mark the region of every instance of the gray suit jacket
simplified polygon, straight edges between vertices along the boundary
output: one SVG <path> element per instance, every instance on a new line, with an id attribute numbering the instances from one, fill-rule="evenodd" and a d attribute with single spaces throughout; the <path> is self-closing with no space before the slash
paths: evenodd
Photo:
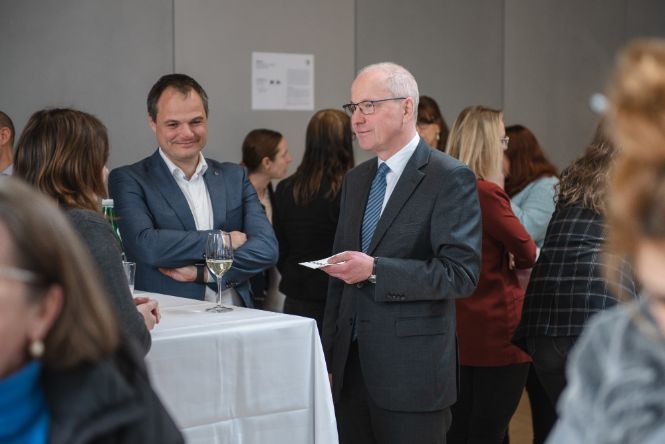
<path id="1" fill-rule="evenodd" d="M 205 294 L 205 284 L 178 282 L 161 273 L 157 267 L 179 267 L 203 262 L 208 231 L 197 231 L 194 219 L 186 199 L 157 150 L 153 155 L 132 165 L 114 169 L 109 176 L 109 193 L 114 200 L 119 226 L 128 258 L 137 263 L 135 282 L 136 289 L 168 294 L 202 300 Z M 239 165 L 206 159 L 208 167 L 204 177 L 213 207 L 213 226 L 215 230 L 246 232 L 248 240 L 241 248 L 235 251 L 233 266 L 223 277 L 222 286 L 235 287 L 247 307 L 253 307 L 247 279 L 277 262 L 277 242 L 271 226 L 244 169 Z"/>
<path id="2" fill-rule="evenodd" d="M 337 401 L 341 389 L 355 317 L 360 363 L 369 395 L 378 406 L 390 410 L 410 412 L 439 410 L 453 404 L 456 399 L 455 299 L 471 295 L 477 283 L 480 271 L 481 231 L 481 216 L 476 187 L 476 178 L 468 167 L 449 156 L 431 149 L 421 140 L 403 172 L 381 216 L 367 254 L 377 257 L 376 284 L 364 283 L 349 285 L 331 277 L 323 329 L 324 347 L 328 369 L 333 375 L 333 396 Z M 341 212 L 335 239 L 334 253 L 350 250 L 360 251 L 360 235 L 363 216 L 370 185 L 377 168 L 377 159 L 370 159 L 347 173 L 342 190 Z"/>

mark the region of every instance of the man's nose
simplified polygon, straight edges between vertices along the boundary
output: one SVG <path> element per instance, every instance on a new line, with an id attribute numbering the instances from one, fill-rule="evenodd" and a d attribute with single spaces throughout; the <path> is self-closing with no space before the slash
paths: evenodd
<path id="1" fill-rule="evenodd" d="M 194 131 L 192 130 L 191 126 L 186 124 L 182 126 L 182 130 L 181 135 L 185 137 L 191 137 L 194 135 Z"/>
<path id="2" fill-rule="evenodd" d="M 351 117 L 352 124 L 354 124 L 361 123 L 365 121 L 365 115 L 361 112 L 359 107 L 356 107 L 356 108 L 352 114 Z"/>

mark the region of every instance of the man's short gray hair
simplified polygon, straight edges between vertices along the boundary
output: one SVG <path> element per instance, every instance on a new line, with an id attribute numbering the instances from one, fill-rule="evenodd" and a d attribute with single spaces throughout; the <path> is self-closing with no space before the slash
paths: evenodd
<path id="1" fill-rule="evenodd" d="M 414 105 L 414 120 L 416 119 L 419 100 L 419 94 L 417 82 L 414 77 L 407 69 L 402 66 L 392 62 L 383 62 L 366 66 L 357 74 L 359 76 L 364 73 L 374 71 L 379 71 L 385 74 L 386 80 L 386 87 L 394 97 L 412 97 Z"/>

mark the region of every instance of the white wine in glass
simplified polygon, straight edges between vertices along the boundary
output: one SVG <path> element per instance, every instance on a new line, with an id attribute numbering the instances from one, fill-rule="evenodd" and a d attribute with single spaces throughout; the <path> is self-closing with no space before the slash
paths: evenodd
<path id="1" fill-rule="evenodd" d="M 217 231 L 208 234 L 206 249 L 206 264 L 210 272 L 215 276 L 217 284 L 217 302 L 215 306 L 207 309 L 205 311 L 218 313 L 232 311 L 232 308 L 221 305 L 222 290 L 221 281 L 224 274 L 231 268 L 233 260 L 233 251 L 230 234 L 222 231 Z"/>

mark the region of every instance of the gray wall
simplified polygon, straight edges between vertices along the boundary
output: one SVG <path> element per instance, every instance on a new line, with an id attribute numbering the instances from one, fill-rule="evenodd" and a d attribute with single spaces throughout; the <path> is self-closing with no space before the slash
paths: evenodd
<path id="1" fill-rule="evenodd" d="M 588 108 L 589 95 L 603 89 L 617 49 L 630 38 L 643 35 L 665 35 L 665 3 L 661 0 L 466 0 L 419 0 L 417 4 L 396 0 L 147 0 L 95 0 L 25 1 L 0 0 L 0 108 L 12 116 L 20 131 L 32 111 L 48 106 L 74 106 L 98 115 L 108 125 L 112 142 L 111 167 L 132 162 L 149 154 L 154 148 L 154 137 L 146 124 L 145 99 L 148 89 L 161 74 L 177 71 L 193 74 L 210 93 L 210 134 L 207 155 L 223 160 L 239 161 L 241 140 L 254 127 L 271 127 L 284 133 L 294 156 L 291 172 L 299 162 L 303 151 L 305 127 L 312 112 L 294 111 L 251 111 L 250 62 L 251 51 L 315 54 L 315 108 L 336 107 L 347 101 L 354 72 L 363 65 L 388 59 L 408 66 L 419 81 L 421 92 L 437 98 L 449 123 L 466 104 L 484 104 L 504 109 L 506 124 L 521 122 L 533 129 L 554 161 L 563 167 L 581 152 L 598 118 Z"/>
<path id="2" fill-rule="evenodd" d="M 343 104 L 354 75 L 354 0 L 290 0 L 276 1 L 254 0 L 226 0 L 217 2 L 202 0 L 175 0 L 175 71 L 190 73 L 202 83 L 208 92 L 210 104 L 209 133 L 206 155 L 222 160 L 240 161 L 242 141 L 247 133 L 254 128 L 266 127 L 279 131 L 285 136 L 294 159 L 289 170 L 294 172 L 303 154 L 306 125 L 314 111 L 251 111 L 251 55 L 253 51 L 314 54 L 315 110 L 328 107 L 338 108 Z"/>
<path id="3" fill-rule="evenodd" d="M 554 162 L 562 168 L 579 155 L 591 137 L 598 118 L 588 107 L 590 94 L 603 91 L 617 51 L 629 38 L 648 35 L 665 37 L 665 2 L 656 0 L 471 0 L 463 2 L 455 0 L 423 0 L 417 5 L 399 0 L 357 0 L 357 29 L 356 60 L 359 67 L 382 59 L 391 60 L 403 64 L 413 72 L 419 82 L 421 94 L 430 95 L 438 101 L 449 125 L 466 105 L 481 104 L 504 109 L 505 124 L 522 123 L 532 129 Z"/>
<path id="4" fill-rule="evenodd" d="M 34 111 L 45 107 L 72 106 L 97 115 L 109 128 L 112 146 L 110 162 L 112 166 L 128 163 L 144 156 L 148 147 L 154 146 L 154 136 L 147 130 L 145 98 L 149 87 L 160 74 L 173 71 L 173 10 L 171 0 L 143 0 L 139 2 L 131 0 L 98 1 L 75 0 L 42 1 L 36 0 L 0 0 L 0 110 L 10 114 L 19 132 Z"/>

